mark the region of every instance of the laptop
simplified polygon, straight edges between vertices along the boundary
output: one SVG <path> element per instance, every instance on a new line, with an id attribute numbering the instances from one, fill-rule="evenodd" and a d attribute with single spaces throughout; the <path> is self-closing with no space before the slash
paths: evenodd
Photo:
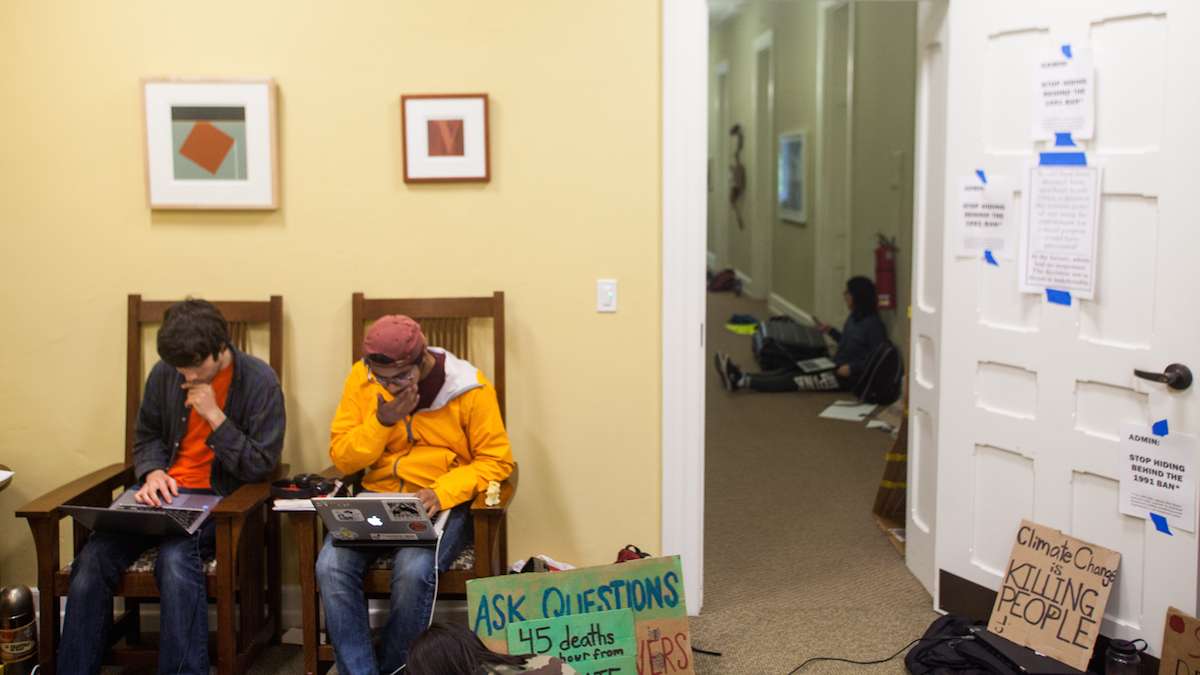
<path id="1" fill-rule="evenodd" d="M 436 545 L 449 513 L 448 509 L 441 511 L 435 519 L 430 519 L 420 499 L 414 493 L 367 493 L 354 497 L 329 497 L 313 499 L 312 503 L 332 537 L 334 546 L 371 547 L 425 546 L 432 547 Z"/>
<path id="2" fill-rule="evenodd" d="M 97 507 L 66 505 L 61 508 L 78 522 L 92 531 L 121 532 L 146 536 L 189 536 L 195 533 L 207 520 L 221 497 L 216 495 L 183 493 L 172 497 L 172 503 L 157 507 L 138 503 L 135 499 L 136 489 L 127 490 L 108 507 Z"/>
<path id="3" fill-rule="evenodd" d="M 1026 647 L 1012 642 L 981 627 L 971 627 L 971 631 L 975 636 L 976 640 L 993 654 L 1006 661 L 1022 672 L 1031 675 L 1085 675 L 1085 673 Z"/>

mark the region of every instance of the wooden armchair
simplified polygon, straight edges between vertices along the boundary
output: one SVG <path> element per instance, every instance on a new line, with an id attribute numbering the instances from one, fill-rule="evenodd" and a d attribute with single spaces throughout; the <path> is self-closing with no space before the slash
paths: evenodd
<path id="1" fill-rule="evenodd" d="M 352 295 L 352 364 L 361 358 L 361 345 L 366 325 L 386 314 L 405 314 L 419 321 L 430 345 L 442 347 L 463 358 L 471 359 L 471 323 L 492 320 L 493 378 L 502 418 L 505 414 L 504 297 L 498 290 L 493 296 L 435 299 L 366 299 L 361 292 Z M 507 563 L 506 513 L 516 493 L 518 475 L 515 467 L 512 475 L 502 483 L 500 501 L 496 506 L 486 506 L 484 494 L 477 495 L 470 508 L 473 517 L 474 541 L 439 579 L 438 596 L 464 597 L 467 580 L 503 574 Z M 287 512 L 298 544 L 301 590 L 305 673 L 325 673 L 334 662 L 333 647 L 321 639 L 320 620 L 321 605 L 315 572 L 316 559 L 323 536 L 319 520 L 314 512 Z M 368 572 L 364 584 L 366 597 L 376 599 L 389 597 L 391 557 L 384 556 Z M 329 478 L 342 475 L 335 467 L 329 467 L 322 473 Z"/>
<path id="2" fill-rule="evenodd" d="M 216 640 L 209 643 L 219 674 L 243 672 L 265 643 L 277 641 L 280 631 L 280 531 L 278 515 L 269 509 L 270 483 L 248 484 L 221 500 L 213 513 L 216 530 L 216 556 L 206 564 L 208 596 L 217 606 Z M 60 567 L 59 531 L 63 505 L 107 506 L 118 492 L 135 484 L 132 450 L 143 381 L 143 326 L 160 323 L 170 301 L 143 301 L 139 295 L 128 296 L 127 343 L 126 428 L 124 461 L 100 469 L 50 492 L 21 508 L 16 515 L 29 521 L 37 551 L 40 674 L 53 675 L 59 638 L 61 598 L 68 594 L 71 566 Z M 106 662 L 118 665 L 157 665 L 156 641 L 140 631 L 140 608 L 143 603 L 156 602 L 159 596 L 153 570 L 157 548 L 152 548 L 127 569 L 115 593 L 124 599 L 124 610 L 115 623 Z M 250 338 L 249 324 L 266 323 L 269 329 L 269 364 L 281 376 L 283 363 L 282 297 L 273 295 L 268 302 L 214 302 L 229 322 L 234 344 L 245 352 Z M 73 529 L 74 552 L 78 554 L 90 533 L 77 523 Z M 282 464 L 275 473 L 285 475 L 288 467 Z"/>

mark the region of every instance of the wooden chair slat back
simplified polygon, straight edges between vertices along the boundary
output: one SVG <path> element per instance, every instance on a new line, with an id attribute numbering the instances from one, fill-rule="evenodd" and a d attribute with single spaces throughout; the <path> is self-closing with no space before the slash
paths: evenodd
<path id="1" fill-rule="evenodd" d="M 137 294 L 130 294 L 128 298 L 127 319 L 127 357 L 125 462 L 131 464 L 137 416 L 146 374 L 143 367 L 143 329 L 147 324 L 160 324 L 166 311 L 176 301 L 146 301 Z M 241 351 L 249 351 L 251 324 L 265 324 L 268 330 L 269 348 L 268 362 L 282 382 L 283 358 L 283 296 L 273 295 L 266 301 L 211 301 L 221 312 L 229 324 L 231 343 Z"/>
<path id="2" fill-rule="evenodd" d="M 402 299 L 366 299 L 363 293 L 357 292 L 352 295 L 352 363 L 362 358 L 361 347 L 364 334 L 370 323 L 382 316 L 393 314 L 407 315 L 420 323 L 429 345 L 443 348 L 467 360 L 471 360 L 471 324 L 473 319 L 490 319 L 492 324 L 493 370 L 492 381 L 496 391 L 502 418 L 506 413 L 505 384 L 505 367 L 504 292 L 496 291 L 492 296 L 476 297 Z"/>

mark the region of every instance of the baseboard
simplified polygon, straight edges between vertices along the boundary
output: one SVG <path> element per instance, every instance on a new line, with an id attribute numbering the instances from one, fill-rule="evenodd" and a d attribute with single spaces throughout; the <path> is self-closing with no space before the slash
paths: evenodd
<path id="1" fill-rule="evenodd" d="M 748 287 L 752 282 L 752 278 L 741 270 L 734 268 L 734 272 L 737 279 L 741 281 L 744 287 Z"/>
<path id="2" fill-rule="evenodd" d="M 987 623 L 998 592 L 943 570 L 939 570 L 938 586 L 939 590 L 939 610 L 967 617 L 973 621 Z M 1102 634 L 1097 638 L 1088 672 L 1104 672 L 1104 659 L 1110 639 Z M 1141 657 L 1140 671 L 1141 675 L 1156 675 L 1159 671 L 1160 658 L 1143 653 Z"/>
<path id="3" fill-rule="evenodd" d="M 814 325 L 816 324 L 814 317 L 809 313 L 797 307 L 789 302 L 781 296 L 775 293 L 769 293 L 767 307 L 771 312 L 788 316 L 799 322 Z"/>

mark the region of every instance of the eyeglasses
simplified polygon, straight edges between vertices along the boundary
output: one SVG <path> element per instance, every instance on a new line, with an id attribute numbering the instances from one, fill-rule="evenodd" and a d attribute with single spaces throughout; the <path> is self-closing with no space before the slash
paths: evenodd
<path id="1" fill-rule="evenodd" d="M 386 376 L 376 373 L 368 364 L 368 379 L 373 382 L 377 382 L 383 385 L 405 386 L 418 380 L 420 372 L 420 363 L 409 366 L 405 371 L 394 375 Z"/>

